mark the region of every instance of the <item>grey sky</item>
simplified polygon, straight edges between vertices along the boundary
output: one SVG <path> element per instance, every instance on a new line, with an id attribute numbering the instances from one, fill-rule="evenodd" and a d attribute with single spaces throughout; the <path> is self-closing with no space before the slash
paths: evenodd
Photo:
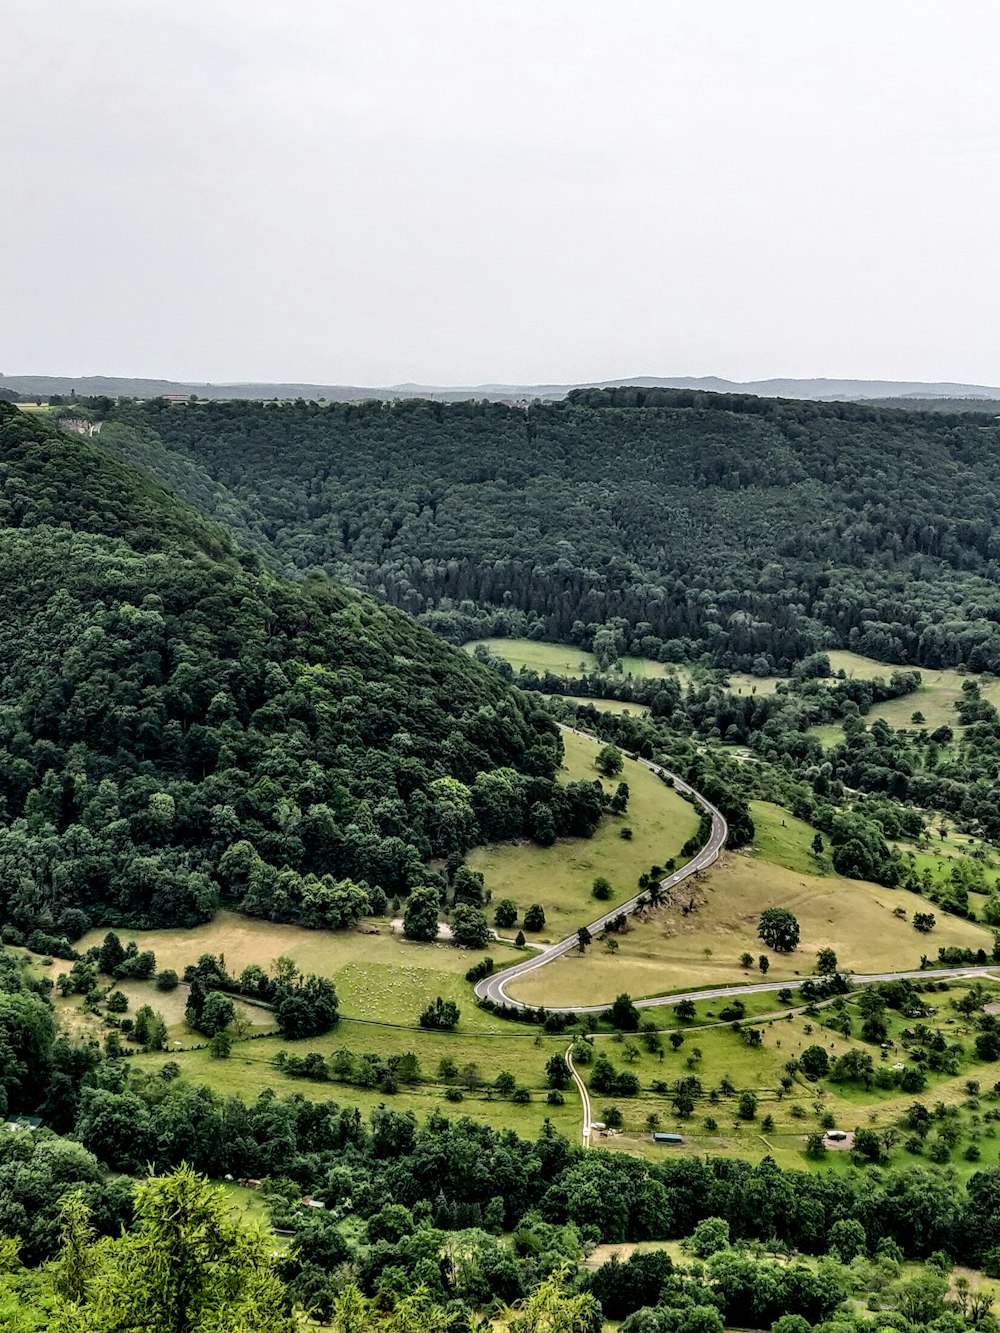
<path id="1" fill-rule="evenodd" d="M 338 383 L 568 381 L 628 374 L 826 375 L 1000 382 L 1000 78 L 1000 5 L 991 0 L 354 0 L 0 0 L 0 254 L 0 372 L 155 374 L 174 378 L 311 380 Z"/>

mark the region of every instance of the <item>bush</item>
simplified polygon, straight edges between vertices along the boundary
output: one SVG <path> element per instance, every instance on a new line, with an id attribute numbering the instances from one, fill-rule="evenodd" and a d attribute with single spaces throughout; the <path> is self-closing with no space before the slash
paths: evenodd
<path id="1" fill-rule="evenodd" d="M 503 929 L 511 929 L 517 921 L 518 913 L 516 905 L 510 898 L 504 898 L 497 902 L 494 913 L 494 922 L 497 927 Z"/>
<path id="2" fill-rule="evenodd" d="M 542 930 L 545 925 L 545 913 L 543 908 L 540 904 L 534 903 L 525 912 L 523 920 L 523 926 L 526 931 L 535 932 Z"/>
<path id="3" fill-rule="evenodd" d="M 176 989 L 179 984 L 179 978 L 177 972 L 172 969 L 163 969 L 156 975 L 156 985 L 157 989 L 163 992 L 170 992 Z"/>
<path id="4" fill-rule="evenodd" d="M 599 901 L 607 901 L 612 898 L 614 890 L 609 880 L 602 876 L 599 876 L 594 879 L 592 889 L 593 897 Z"/>
<path id="5" fill-rule="evenodd" d="M 489 957 L 486 957 L 465 972 L 465 979 L 471 983 L 475 983 L 485 978 L 493 973 L 495 966 L 493 959 Z"/>
<path id="6" fill-rule="evenodd" d="M 460 1011 L 454 1001 L 444 999 L 439 995 L 435 1001 L 431 1002 L 419 1016 L 419 1025 L 425 1029 L 434 1030 L 453 1030 L 459 1021 Z"/>

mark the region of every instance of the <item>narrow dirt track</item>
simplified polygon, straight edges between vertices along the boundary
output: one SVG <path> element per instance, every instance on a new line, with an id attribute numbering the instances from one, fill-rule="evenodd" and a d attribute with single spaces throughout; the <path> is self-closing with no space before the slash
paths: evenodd
<path id="1" fill-rule="evenodd" d="M 587 1087 L 577 1071 L 573 1062 L 571 1043 L 566 1052 L 566 1061 L 573 1079 L 581 1098 L 583 1115 L 582 1136 L 583 1147 L 587 1149 L 590 1145 L 592 1117 L 591 1105 Z"/>

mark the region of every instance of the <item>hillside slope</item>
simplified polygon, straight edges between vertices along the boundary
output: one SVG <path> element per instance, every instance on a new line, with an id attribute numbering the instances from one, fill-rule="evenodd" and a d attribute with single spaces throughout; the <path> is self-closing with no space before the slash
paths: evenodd
<path id="1" fill-rule="evenodd" d="M 156 470 L 225 522 L 287 574 L 319 569 L 374 592 L 456 640 L 499 634 L 529 634 L 609 651 L 685 661 L 708 651 L 721 665 L 740 670 L 782 668 L 822 646 L 846 646 L 884 661 L 1000 670 L 1000 606 L 995 519 L 1000 491 L 997 418 L 973 413 L 960 416 L 655 389 L 584 391 L 526 411 L 495 404 L 260 404 L 237 402 L 183 406 L 121 404 L 103 428 L 105 446 Z"/>
<path id="2" fill-rule="evenodd" d="M 562 800 L 551 781 L 562 747 L 555 727 L 517 692 L 395 610 L 320 578 L 292 585 L 257 570 L 255 559 L 238 555 L 226 533 L 130 467 L 0 403 L 0 917 L 10 938 L 36 931 L 75 938 L 99 918 L 139 926 L 192 923 L 210 916 L 222 894 L 260 914 L 336 926 L 369 906 L 341 877 L 397 893 L 424 879 L 426 857 L 461 852 L 484 835 L 476 821 L 496 780 L 509 792 L 515 821 L 532 803 Z"/>

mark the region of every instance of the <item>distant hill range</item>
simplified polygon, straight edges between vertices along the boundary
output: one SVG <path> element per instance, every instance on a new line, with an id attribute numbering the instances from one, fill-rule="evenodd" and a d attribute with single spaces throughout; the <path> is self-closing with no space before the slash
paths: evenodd
<path id="1" fill-rule="evenodd" d="M 409 383 L 378 387 L 330 384 L 246 382 L 216 384 L 105 376 L 0 375 L 0 386 L 27 397 L 61 395 L 149 398 L 167 395 L 197 396 L 202 399 L 297 399 L 338 401 L 387 400 L 416 397 L 444 401 L 479 399 L 516 402 L 537 399 L 558 400 L 573 389 L 630 386 L 649 388 L 672 388 L 821 401 L 902 400 L 899 405 L 923 406 L 946 401 L 956 404 L 1000 399 L 1000 387 L 943 382 L 936 383 L 823 378 L 809 379 L 780 378 L 742 382 L 711 376 L 689 377 L 636 376 L 576 384 L 491 384 L 445 387 Z"/>

